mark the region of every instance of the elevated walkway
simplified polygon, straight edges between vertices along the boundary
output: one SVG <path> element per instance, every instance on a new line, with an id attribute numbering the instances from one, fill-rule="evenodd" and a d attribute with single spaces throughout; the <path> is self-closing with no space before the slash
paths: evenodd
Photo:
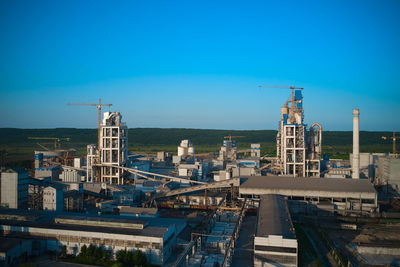
<path id="1" fill-rule="evenodd" d="M 160 198 L 174 196 L 192 192 L 208 189 L 221 188 L 229 188 L 232 186 L 238 187 L 240 184 L 240 178 L 233 178 L 233 179 L 203 184 L 190 187 L 186 188 L 181 188 L 165 192 L 161 192 L 155 195 L 153 199 L 158 199 Z"/>

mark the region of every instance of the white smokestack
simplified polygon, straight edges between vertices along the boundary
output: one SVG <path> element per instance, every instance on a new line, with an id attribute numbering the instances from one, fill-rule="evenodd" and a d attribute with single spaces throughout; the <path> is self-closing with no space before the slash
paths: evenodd
<path id="1" fill-rule="evenodd" d="M 352 178 L 355 179 L 359 179 L 360 160 L 359 149 L 359 113 L 360 115 L 359 109 L 353 109 L 353 149 L 352 170 Z"/>

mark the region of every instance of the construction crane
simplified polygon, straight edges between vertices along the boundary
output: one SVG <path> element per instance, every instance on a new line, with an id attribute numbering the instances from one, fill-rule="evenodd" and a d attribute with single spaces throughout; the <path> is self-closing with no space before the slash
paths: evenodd
<path id="1" fill-rule="evenodd" d="M 99 99 L 99 103 L 68 103 L 68 105 L 72 105 L 74 106 L 78 105 L 89 106 L 96 106 L 98 110 L 98 154 L 100 160 L 100 142 L 101 122 L 101 112 L 102 106 L 112 107 L 112 104 L 102 104 L 101 101 L 100 97 Z"/>
<path id="2" fill-rule="evenodd" d="M 397 133 L 393 132 L 393 136 L 392 137 L 382 136 L 381 138 L 384 140 L 388 140 L 392 139 L 393 143 L 393 154 L 396 154 L 396 138 L 397 140 L 396 134 Z"/>
<path id="3" fill-rule="evenodd" d="M 54 150 L 57 150 L 57 148 L 61 149 L 61 145 L 60 142 L 63 141 L 70 141 L 70 138 L 66 138 L 52 137 L 28 137 L 28 139 L 37 140 L 54 140 L 54 143 L 44 143 L 47 144 L 54 144 Z M 45 148 L 42 144 L 36 143 L 40 146 L 44 148 Z M 46 149 L 48 150 L 47 147 Z"/>
<path id="4" fill-rule="evenodd" d="M 262 88 L 266 88 L 283 89 L 289 89 L 293 90 L 291 92 L 291 106 L 293 109 L 294 105 L 295 97 L 294 92 L 295 88 L 297 90 L 302 90 L 305 88 L 301 88 L 292 86 L 288 87 L 284 86 L 270 86 L 261 85 L 257 86 L 261 89 Z"/>

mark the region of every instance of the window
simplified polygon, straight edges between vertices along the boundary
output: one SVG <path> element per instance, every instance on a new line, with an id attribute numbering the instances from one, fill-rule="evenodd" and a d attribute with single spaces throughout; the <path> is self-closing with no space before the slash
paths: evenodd
<path id="1" fill-rule="evenodd" d="M 297 253 L 297 248 L 279 247 L 273 246 L 269 246 L 255 245 L 255 250 L 265 251 L 276 252 L 293 253 Z"/>

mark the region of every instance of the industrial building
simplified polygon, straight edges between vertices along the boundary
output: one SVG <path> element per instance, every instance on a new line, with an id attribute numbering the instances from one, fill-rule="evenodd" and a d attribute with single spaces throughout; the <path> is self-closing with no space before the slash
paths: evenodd
<path id="1" fill-rule="evenodd" d="M 64 197 L 63 195 L 64 187 L 59 185 L 54 184 L 48 186 L 43 189 L 43 210 L 56 211 L 63 211 Z"/>
<path id="2" fill-rule="evenodd" d="M 125 123 L 122 122 L 122 115 L 118 112 L 105 112 L 102 125 L 101 126 L 100 136 L 101 140 L 100 145 L 101 164 L 120 166 L 125 166 L 128 157 L 128 129 Z M 109 166 L 101 166 L 101 182 L 112 184 L 124 184 L 123 172 L 121 169 Z"/>
<path id="3" fill-rule="evenodd" d="M 232 136 L 227 136 L 229 137 L 225 137 L 225 138 L 219 152 L 218 160 L 223 161 L 235 161 L 237 158 L 237 149 L 236 142 L 232 140 Z"/>
<path id="4" fill-rule="evenodd" d="M 119 250 L 142 250 L 151 264 L 164 264 L 169 259 L 176 244 L 177 237 L 187 225 L 184 220 L 165 219 L 159 212 L 161 208 L 202 210 L 209 217 L 203 233 L 193 233 L 190 244 L 181 244 L 186 249 L 177 262 L 184 262 L 184 266 L 229 266 L 245 211 L 255 212 L 258 207 L 257 226 L 254 239 L 254 266 L 298 266 L 298 246 L 289 211 L 295 214 L 318 216 L 322 214 L 334 215 L 367 216 L 375 215 L 379 210 L 377 193 L 370 182 L 375 178 L 377 184 L 389 184 L 398 192 L 400 185 L 400 159 L 382 154 L 359 153 L 359 109 L 353 109 L 353 153 L 347 162 L 321 161 L 322 129 L 320 124 L 314 122 L 308 130 L 304 120 L 302 88 L 289 87 L 292 91 L 291 98 L 282 106 L 277 139 L 277 158 L 261 157 L 261 144 L 251 144 L 250 149 L 238 150 L 236 143 L 232 138 L 241 136 L 225 136 L 217 158 L 212 156 L 196 155 L 194 146 L 190 140 L 182 140 L 177 148 L 177 156 L 162 152 L 157 154 L 156 165 L 152 156 L 128 155 L 128 129 L 119 112 L 105 112 L 103 120 L 99 111 L 99 137 L 97 145 L 88 145 L 86 163 L 72 153 L 60 151 L 35 151 L 35 176 L 40 179 L 29 181 L 28 175 L 16 170 L 4 171 L 1 176 L 1 205 L 11 208 L 29 208 L 44 211 L 38 214 L 17 215 L 9 211 L 0 210 L 0 229 L 5 236 L 34 240 L 43 250 L 59 252 L 64 245 L 71 254 L 77 255 L 83 245 L 95 244 L 109 250 L 114 254 Z M 66 215 L 63 211 L 87 212 L 84 216 L 75 214 Z M 261 166 L 260 159 L 270 160 L 268 164 Z M 270 176 L 259 176 L 262 170 Z M 330 179 L 318 178 L 324 174 Z M 83 205 L 90 202 L 90 208 Z M 55 182 L 59 178 L 63 183 Z"/>
<path id="5" fill-rule="evenodd" d="M 298 263 L 298 244 L 286 202 L 285 198 L 280 195 L 260 195 L 260 201 L 258 210 L 257 225 L 256 233 L 254 239 L 254 266 L 285 266 L 296 267 Z"/>
<path id="6" fill-rule="evenodd" d="M 277 163 L 280 173 L 284 175 L 289 175 L 295 177 L 320 177 L 321 146 L 322 144 L 322 128 L 320 124 L 316 123 L 312 124 L 308 132 L 304 123 L 304 113 L 302 100 L 303 98 L 301 90 L 302 88 L 297 88 L 291 87 L 292 91 L 291 99 L 286 101 L 286 102 L 281 109 L 281 119 L 279 123 L 277 138 Z"/>
<path id="7" fill-rule="evenodd" d="M 35 169 L 34 178 L 39 179 L 48 179 L 52 180 L 58 178 L 62 170 L 60 166 L 61 164 L 65 164 L 68 160 L 72 160 L 75 156 L 76 152 L 73 148 L 69 150 L 52 150 L 34 151 L 34 161 Z"/>
<path id="8" fill-rule="evenodd" d="M 25 169 L 21 168 L 15 168 L 13 169 L 9 169 L 1 172 L 1 206 L 6 207 L 12 209 L 26 209 L 28 206 L 28 189 L 29 177 L 28 173 Z"/>
<path id="9" fill-rule="evenodd" d="M 363 179 L 343 179 L 333 178 L 329 179 L 299 178 L 275 176 L 255 176 L 243 178 L 239 189 L 240 198 L 248 198 L 259 199 L 261 195 L 268 194 L 279 194 L 297 202 L 310 203 L 318 208 L 320 204 L 324 204 L 324 209 L 328 209 L 332 212 L 347 214 L 370 214 L 379 211 L 377 199 L 377 193 L 369 180 Z"/>
<path id="10" fill-rule="evenodd" d="M 400 158 L 397 154 L 396 156 L 392 155 L 394 156 L 380 157 L 377 162 L 376 179 L 376 184 L 389 186 L 398 193 L 400 194 Z"/>
<path id="11" fill-rule="evenodd" d="M 212 164 L 214 171 L 214 176 L 213 177 L 214 181 L 220 181 L 237 177 L 243 176 L 247 176 L 256 175 L 257 172 L 259 172 L 260 164 L 260 144 L 251 144 L 250 149 L 246 150 L 238 151 L 236 143 L 232 138 L 237 137 L 243 137 L 241 136 L 225 136 L 224 139 L 223 144 L 220 149 L 218 158 L 213 160 Z M 250 157 L 247 157 L 238 159 L 238 152 L 242 153 L 246 153 L 250 152 Z"/>
<path id="12" fill-rule="evenodd" d="M 259 158 L 261 157 L 261 148 L 260 144 L 251 144 L 251 157 L 256 158 L 256 157 Z"/>
<path id="13" fill-rule="evenodd" d="M 86 217 L 74 215 L 59 215 L 55 217 L 52 213 L 40 212 L 32 213 L 30 217 L 28 212 L 23 216 L 11 213 L 7 210 L 0 210 L 0 230 L 6 236 L 11 236 L 19 238 L 27 238 L 32 240 L 45 251 L 49 251 L 60 252 L 63 246 L 66 246 L 67 252 L 69 254 L 77 255 L 83 245 L 89 246 L 90 244 L 103 247 L 103 249 L 109 250 L 114 257 L 117 250 L 123 250 L 134 251 L 138 249 L 142 251 L 146 256 L 148 263 L 162 265 L 170 256 L 174 247 L 176 246 L 176 239 L 179 233 L 186 227 L 186 223 L 182 220 L 176 219 L 135 219 L 127 217 L 118 217 L 112 216 L 106 217 L 90 216 Z"/>
<path id="14" fill-rule="evenodd" d="M 128 128 L 125 123 L 122 122 L 122 115 L 118 112 L 104 112 L 103 120 L 99 127 L 99 139 L 100 151 L 98 151 L 98 147 L 92 144 L 87 146 L 87 182 L 99 182 L 111 184 L 124 184 L 124 171 L 119 167 L 123 167 L 126 165 L 128 158 Z M 96 181 L 96 175 L 97 174 L 98 178 Z"/>

